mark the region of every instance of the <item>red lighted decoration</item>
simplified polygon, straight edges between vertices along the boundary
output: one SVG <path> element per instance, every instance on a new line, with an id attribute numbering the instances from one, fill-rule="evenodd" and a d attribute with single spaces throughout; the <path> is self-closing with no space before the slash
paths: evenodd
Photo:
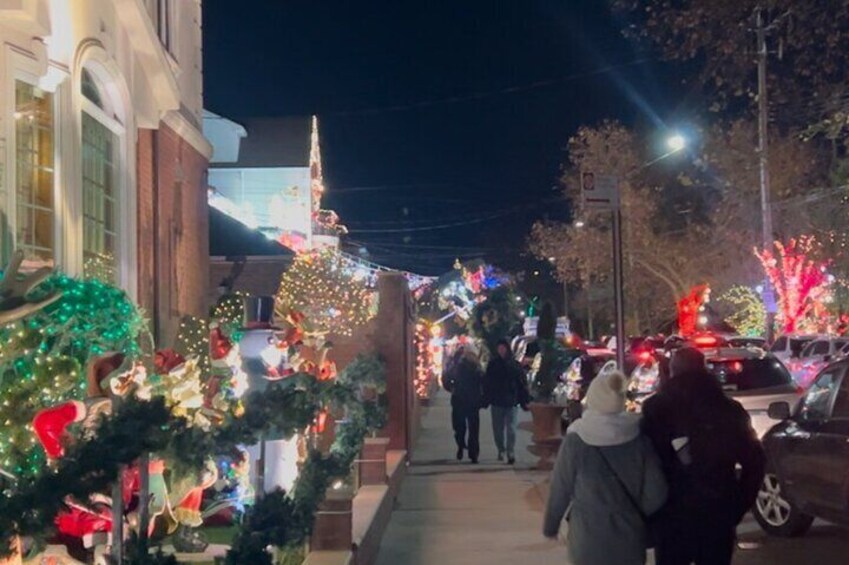
<path id="1" fill-rule="evenodd" d="M 696 333 L 700 314 L 710 292 L 710 287 L 706 284 L 693 286 L 687 295 L 680 299 L 677 304 L 678 322 L 679 334 L 684 337 L 688 337 Z"/>
<path id="2" fill-rule="evenodd" d="M 786 245 L 779 241 L 774 242 L 775 251 L 768 249 L 754 251 L 760 261 L 775 291 L 778 309 L 778 320 L 784 333 L 791 333 L 796 331 L 800 323 L 813 311 L 815 306 L 825 293 L 828 285 L 827 262 L 816 261 L 810 258 L 810 254 L 817 245 L 816 239 L 812 236 L 803 236 L 797 239 L 791 239 Z"/>

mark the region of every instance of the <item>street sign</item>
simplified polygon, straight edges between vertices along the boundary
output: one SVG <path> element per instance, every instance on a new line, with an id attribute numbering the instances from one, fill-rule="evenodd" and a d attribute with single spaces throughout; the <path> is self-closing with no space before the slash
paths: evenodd
<path id="1" fill-rule="evenodd" d="M 592 172 L 581 172 L 581 186 L 583 203 L 585 208 L 608 210 L 618 210 L 620 205 L 618 177 L 610 175 L 598 175 Z"/>
<path id="2" fill-rule="evenodd" d="M 763 302 L 765 307 L 768 314 L 776 314 L 778 310 L 777 303 L 774 290 L 771 286 L 770 281 L 766 281 L 763 288 L 762 297 Z"/>

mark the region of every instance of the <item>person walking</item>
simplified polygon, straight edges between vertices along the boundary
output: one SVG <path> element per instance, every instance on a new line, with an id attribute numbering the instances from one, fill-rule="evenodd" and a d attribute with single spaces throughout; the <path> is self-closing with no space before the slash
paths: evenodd
<path id="1" fill-rule="evenodd" d="M 488 362 L 483 382 L 485 407 L 491 405 L 492 430 L 498 453 L 498 460 L 503 462 L 506 454 L 508 464 L 515 464 L 515 437 L 517 422 L 517 405 L 526 411 L 529 400 L 525 376 L 519 364 L 512 358 L 510 344 L 505 340 L 499 340 L 496 347 L 496 356 Z"/>
<path id="2" fill-rule="evenodd" d="M 667 495 L 667 485 L 659 459 L 649 439 L 640 433 L 639 415 L 625 412 L 626 377 L 620 372 L 615 371 L 597 376 L 590 385 L 586 398 L 586 409 L 581 418 L 570 425 L 559 451 L 551 477 L 551 487 L 545 511 L 543 534 L 549 538 L 557 537 L 564 515 L 568 521 L 568 548 L 571 560 L 577 565 L 644 564 L 649 543 L 648 518 L 663 506 Z"/>
<path id="3" fill-rule="evenodd" d="M 749 416 L 740 404 L 726 396 L 718 380 L 707 371 L 704 355 L 695 348 L 684 348 L 675 353 L 670 362 L 669 379 L 661 387 L 658 393 L 644 402 L 642 426 L 643 432 L 651 439 L 661 461 L 670 487 L 669 499 L 657 520 L 656 529 L 657 539 L 656 556 L 658 565 L 726 565 L 731 563 L 736 541 L 736 528 L 755 500 L 765 472 L 765 453 L 751 425 Z"/>
<path id="4" fill-rule="evenodd" d="M 451 393 L 452 422 L 457 448 L 457 460 L 463 460 L 464 450 L 468 451 L 469 458 L 474 465 L 478 462 L 479 452 L 479 411 L 482 407 L 483 395 L 482 383 L 483 373 L 481 369 L 477 351 L 467 344 L 461 351 L 458 359 L 446 373 L 443 379 L 443 385 L 446 390 Z"/>

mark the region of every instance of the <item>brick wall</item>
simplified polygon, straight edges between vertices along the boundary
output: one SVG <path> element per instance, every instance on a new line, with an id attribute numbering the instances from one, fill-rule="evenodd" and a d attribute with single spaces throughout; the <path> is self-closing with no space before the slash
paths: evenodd
<path id="1" fill-rule="evenodd" d="M 274 296 L 278 290 L 281 277 L 291 263 L 291 259 L 287 255 L 277 257 L 249 257 L 245 259 L 244 267 L 233 285 L 233 290 L 248 293 L 255 296 Z M 209 267 L 209 279 L 208 302 L 210 306 L 215 304 L 219 297 L 218 290 L 219 284 L 233 272 L 234 260 L 216 258 L 211 261 Z"/>
<path id="2" fill-rule="evenodd" d="M 206 179 L 208 163 L 203 156 L 168 126 L 161 122 L 159 130 L 139 130 L 138 148 L 139 244 L 138 256 L 139 262 L 139 303 L 151 316 L 159 344 L 166 346 L 173 343 L 182 316 L 189 315 L 206 315 L 209 265 L 207 185 Z"/>

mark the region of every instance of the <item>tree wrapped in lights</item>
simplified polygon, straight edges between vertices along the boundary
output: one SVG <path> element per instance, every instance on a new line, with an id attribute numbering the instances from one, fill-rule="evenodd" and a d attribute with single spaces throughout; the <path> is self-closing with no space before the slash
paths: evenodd
<path id="1" fill-rule="evenodd" d="M 363 282 L 357 280 L 341 255 L 332 250 L 299 254 L 291 266 L 282 277 L 275 303 L 275 314 L 278 319 L 286 319 L 295 311 L 304 315 L 303 328 L 308 335 L 326 335 L 330 333 L 341 335 L 350 335 L 354 329 L 367 323 L 373 315 L 373 294 Z"/>
<path id="2" fill-rule="evenodd" d="M 790 240 L 786 245 L 779 241 L 774 242 L 775 251 L 768 249 L 761 250 L 755 249 L 755 254 L 760 261 L 775 291 L 778 304 L 778 320 L 784 333 L 791 333 L 797 330 L 798 326 L 814 308 L 815 304 L 824 297 L 829 283 L 826 271 L 827 263 L 810 258 L 817 247 L 817 242 L 814 236 L 804 236 Z"/>
<path id="3" fill-rule="evenodd" d="M 719 300 L 729 305 L 733 312 L 724 320 L 736 329 L 740 334 L 748 336 L 756 336 L 762 333 L 766 323 L 766 309 L 763 301 L 757 291 L 747 286 L 734 286 L 720 296 Z"/>

